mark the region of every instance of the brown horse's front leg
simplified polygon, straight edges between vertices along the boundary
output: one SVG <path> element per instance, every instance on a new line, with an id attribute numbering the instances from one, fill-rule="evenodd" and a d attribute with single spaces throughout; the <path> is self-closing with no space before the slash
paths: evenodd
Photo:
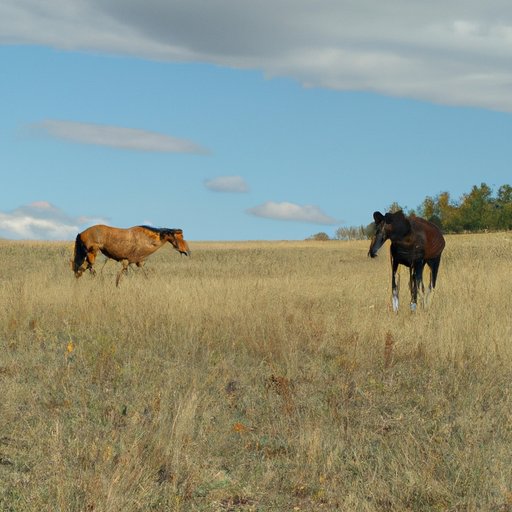
<path id="1" fill-rule="evenodd" d="M 86 259 L 87 263 L 87 266 L 85 270 L 89 270 L 91 274 L 91 275 L 95 276 L 96 272 L 93 266 L 95 262 L 98 250 L 94 247 L 89 247 L 87 253 Z"/>

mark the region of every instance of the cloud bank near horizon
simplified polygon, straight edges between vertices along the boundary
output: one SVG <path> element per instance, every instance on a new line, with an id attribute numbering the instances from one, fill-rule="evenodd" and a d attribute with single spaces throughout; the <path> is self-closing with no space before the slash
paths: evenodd
<path id="1" fill-rule="evenodd" d="M 479 107 L 512 112 L 512 69 L 509 64 L 512 54 L 512 4 L 500 0 L 455 2 L 423 2 L 363 0 L 357 2 L 318 0 L 312 9 L 309 0 L 242 2 L 235 0 L 219 2 L 160 0 L 48 0 L 42 3 L 38 0 L 3 0 L 0 4 L 0 44 L 35 44 L 66 50 L 82 50 L 134 56 L 165 61 L 204 62 L 236 68 L 261 70 L 269 76 L 291 77 L 306 86 L 366 91 L 445 104 Z"/>
<path id="2" fill-rule="evenodd" d="M 37 201 L 29 204 L 21 206 L 9 212 L 4 212 L 0 211 L 0 236 L 12 239 L 43 240 L 68 240 L 72 239 L 87 225 L 99 223 L 105 223 L 106 219 L 83 216 L 75 217 L 70 216 L 54 205 L 46 201 Z"/>

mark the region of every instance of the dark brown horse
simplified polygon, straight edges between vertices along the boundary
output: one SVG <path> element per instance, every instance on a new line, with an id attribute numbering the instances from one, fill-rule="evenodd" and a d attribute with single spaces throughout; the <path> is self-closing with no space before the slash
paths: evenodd
<path id="1" fill-rule="evenodd" d="M 390 250 L 392 271 L 392 303 L 394 312 L 398 311 L 399 303 L 396 276 L 397 269 L 400 264 L 407 266 L 410 270 L 411 310 L 416 310 L 418 289 L 424 290 L 422 275 L 425 264 L 429 266 L 431 273 L 429 292 L 435 288 L 440 261 L 442 252 L 445 246 L 445 240 L 439 228 L 434 224 L 422 218 L 414 216 L 406 217 L 401 210 L 395 213 L 386 213 L 374 212 L 373 216 L 375 223 L 376 232 L 372 239 L 368 255 L 373 258 L 377 256 L 377 252 L 387 239 L 391 240 Z"/>
<path id="2" fill-rule="evenodd" d="M 123 274 L 127 272 L 128 266 L 132 264 L 142 267 L 147 257 L 168 242 L 181 254 L 189 255 L 188 243 L 183 239 L 183 231 L 179 229 L 155 228 L 147 226 L 137 226 L 126 229 L 111 227 L 103 225 L 95 225 L 77 234 L 74 250 L 74 257 L 71 262 L 76 278 L 80 277 L 85 270 L 89 269 L 91 273 L 95 275 L 94 265 L 98 252 L 103 253 L 106 257 L 122 263 L 122 267 L 116 278 L 117 287 Z"/>

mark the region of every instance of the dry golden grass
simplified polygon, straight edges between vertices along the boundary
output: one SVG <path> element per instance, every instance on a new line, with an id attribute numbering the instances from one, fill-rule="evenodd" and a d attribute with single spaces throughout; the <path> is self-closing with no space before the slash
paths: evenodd
<path id="1" fill-rule="evenodd" d="M 192 258 L 182 258 L 166 247 L 147 261 L 148 279 L 136 269 L 115 288 L 117 265 L 110 261 L 98 276 L 75 279 L 69 267 L 71 244 L 0 242 L 0 511 L 124 512 L 137 511 L 502 511 L 512 511 L 512 326 L 510 300 L 512 285 L 512 234 L 491 234 L 448 237 L 436 292 L 429 309 L 409 313 L 408 271 L 402 270 L 401 308 L 397 316 L 390 311 L 390 272 L 386 246 L 376 260 L 367 259 L 368 242 L 301 242 L 191 243 Z"/>

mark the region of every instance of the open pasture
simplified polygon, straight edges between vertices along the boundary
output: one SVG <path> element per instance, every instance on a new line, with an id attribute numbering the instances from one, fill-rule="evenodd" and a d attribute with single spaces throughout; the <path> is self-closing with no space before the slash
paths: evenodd
<path id="1" fill-rule="evenodd" d="M 95 278 L 87 275 L 76 281 L 69 264 L 73 243 L 0 242 L 0 511 L 120 512 L 141 511 L 512 511 L 512 233 L 447 236 L 435 293 L 429 310 L 409 311 L 408 269 L 401 268 L 401 306 L 397 315 L 392 312 L 388 246 L 373 260 L 367 257 L 369 242 L 286 242 L 190 243 L 191 258 L 180 258 L 169 246 L 150 257 L 146 266 L 148 276 L 132 268 L 117 289 L 114 282 L 120 266 L 110 261 Z"/>

